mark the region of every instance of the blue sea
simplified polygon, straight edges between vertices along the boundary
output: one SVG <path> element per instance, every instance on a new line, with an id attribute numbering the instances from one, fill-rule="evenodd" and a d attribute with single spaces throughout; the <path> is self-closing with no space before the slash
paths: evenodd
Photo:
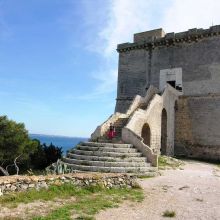
<path id="1" fill-rule="evenodd" d="M 65 155 L 67 150 L 68 150 L 76 146 L 79 142 L 83 141 L 87 141 L 88 139 L 89 138 L 73 137 L 69 137 L 61 136 L 51 135 L 33 134 L 29 134 L 30 138 L 33 139 L 38 139 L 42 144 L 44 143 L 48 145 L 51 143 L 56 146 L 58 147 L 62 147 L 63 153 Z"/>

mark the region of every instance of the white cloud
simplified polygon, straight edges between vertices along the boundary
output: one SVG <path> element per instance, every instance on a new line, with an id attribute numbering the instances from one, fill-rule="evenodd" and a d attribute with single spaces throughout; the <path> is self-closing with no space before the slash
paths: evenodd
<path id="1" fill-rule="evenodd" d="M 220 12 L 219 14 L 220 6 L 220 1 L 218 0 L 183 0 L 185 1 L 179 0 L 172 0 L 171 4 L 167 10 L 165 11 L 163 20 L 161 23 L 162 26 L 166 32 L 176 32 L 185 31 L 191 28 L 210 28 L 208 27 L 213 25 L 212 24 L 216 25 L 220 24 Z"/>
<path id="2" fill-rule="evenodd" d="M 185 31 L 191 28 L 207 28 L 213 24 L 220 24 L 220 1 L 218 0 L 170 0 L 112 0 L 110 1 L 102 1 L 102 4 L 105 4 L 105 13 L 100 18 L 105 22 L 98 22 L 99 27 L 88 48 L 99 53 L 104 59 L 104 61 L 101 68 L 97 70 L 96 78 L 99 85 L 91 94 L 84 96 L 84 98 L 98 97 L 106 93 L 112 92 L 112 89 L 116 89 L 117 75 L 117 54 L 116 52 L 117 44 L 133 41 L 133 34 L 136 33 L 162 27 L 167 32 L 176 32 Z M 91 13 L 99 14 L 98 12 L 90 12 L 88 18 L 91 19 Z M 98 15 L 94 15 L 96 19 Z M 96 25 L 93 22 L 92 25 Z M 109 72 L 109 66 L 111 67 Z"/>
<path id="3" fill-rule="evenodd" d="M 111 56 L 114 51 L 119 43 L 123 43 L 127 41 L 132 41 L 133 33 L 138 32 L 144 30 L 148 27 L 150 22 L 149 15 L 150 8 L 152 1 L 140 0 L 113 0 L 110 6 L 109 12 L 107 16 L 108 16 L 108 20 L 106 25 L 99 33 L 99 38 L 105 42 L 103 50 L 105 56 Z"/>
<path id="4" fill-rule="evenodd" d="M 163 1 L 159 0 L 155 1 L 149 0 L 150 1 L 142 0 L 112 0 L 107 14 L 108 18 L 106 25 L 103 28 L 98 34 L 101 43 L 105 42 L 102 52 L 102 54 L 108 57 L 112 55 L 119 43 L 123 43 L 128 41 L 132 42 L 133 34 L 139 32 L 148 30 L 152 28 L 157 28 L 162 27 L 167 32 L 173 32 L 184 31 L 193 28 L 207 28 L 213 24 L 215 25 L 220 24 L 220 0 L 214 0 L 165 0 Z"/>
<path id="5" fill-rule="evenodd" d="M 116 90 L 117 82 L 117 59 L 118 57 L 116 52 L 117 44 L 122 43 L 128 41 L 132 42 L 133 38 L 133 33 L 138 32 L 147 28 L 149 24 L 149 13 L 146 12 L 150 10 L 152 0 L 147 1 L 145 0 L 112 0 L 107 3 L 108 8 L 106 11 L 106 5 L 104 6 L 106 13 L 104 18 L 100 18 L 104 21 L 95 38 L 88 47 L 88 49 L 98 52 L 104 58 L 103 61 L 102 66 L 99 70 L 98 68 L 96 73 L 91 76 L 96 79 L 97 79 L 98 85 L 96 89 L 90 94 L 80 97 L 85 99 L 93 98 L 97 98 L 105 94 L 113 92 Z M 88 18 L 92 19 L 91 18 L 91 14 L 90 12 Z M 101 24 L 100 22 L 97 23 Z"/>

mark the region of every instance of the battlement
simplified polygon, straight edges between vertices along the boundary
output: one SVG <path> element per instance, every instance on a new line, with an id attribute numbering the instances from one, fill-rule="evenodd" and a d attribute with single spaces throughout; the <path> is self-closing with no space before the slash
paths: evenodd
<path id="1" fill-rule="evenodd" d="M 194 42 L 196 42 L 204 38 L 207 38 L 220 35 L 220 25 L 215 25 L 217 26 L 212 26 L 208 29 L 204 29 L 200 28 L 201 29 L 194 28 L 184 32 L 176 33 L 173 32 L 165 34 L 165 33 L 162 28 L 158 29 L 152 30 L 135 34 L 134 35 L 134 42 L 132 43 L 126 42 L 128 43 L 119 44 L 117 47 L 117 51 L 121 53 L 129 50 L 140 49 L 153 49 L 154 47 L 167 46 L 172 46 L 179 43 L 185 42 L 189 43 Z"/>
<path id="2" fill-rule="evenodd" d="M 138 42 L 149 41 L 149 40 L 161 38 L 165 36 L 165 33 L 163 29 L 161 27 L 160 29 L 156 29 L 152 30 L 139 33 L 134 34 L 134 43 Z"/>

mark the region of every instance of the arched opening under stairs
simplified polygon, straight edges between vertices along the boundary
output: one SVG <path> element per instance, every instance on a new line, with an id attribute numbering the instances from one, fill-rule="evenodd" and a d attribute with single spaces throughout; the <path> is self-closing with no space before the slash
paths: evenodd
<path id="1" fill-rule="evenodd" d="M 149 125 L 146 123 L 145 123 L 142 128 L 141 136 L 143 139 L 144 144 L 145 144 L 150 147 L 151 133 Z"/>

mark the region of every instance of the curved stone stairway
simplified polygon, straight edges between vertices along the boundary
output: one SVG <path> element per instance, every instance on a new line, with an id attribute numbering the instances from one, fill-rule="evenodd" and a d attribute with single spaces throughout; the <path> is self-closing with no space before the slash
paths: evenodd
<path id="1" fill-rule="evenodd" d="M 122 133 L 122 128 L 125 127 L 129 119 L 129 117 L 125 117 L 127 118 L 120 118 L 115 122 L 113 124 L 114 128 L 115 126 L 116 135 L 113 139 L 109 140 L 108 135 L 108 131 L 106 131 L 106 132 L 103 136 L 99 137 L 97 141 L 100 143 L 122 143 L 121 137 Z"/>
<path id="2" fill-rule="evenodd" d="M 100 172 L 123 173 L 131 173 L 142 174 L 152 176 L 154 176 L 157 168 L 151 167 L 150 163 L 147 163 L 146 158 L 142 156 L 142 154 L 135 149 L 131 144 L 106 143 L 90 142 L 85 142 L 79 144 L 74 148 L 67 153 L 66 157 L 62 158 L 61 163 L 66 165 L 68 170 L 71 170 L 71 172 Z"/>

